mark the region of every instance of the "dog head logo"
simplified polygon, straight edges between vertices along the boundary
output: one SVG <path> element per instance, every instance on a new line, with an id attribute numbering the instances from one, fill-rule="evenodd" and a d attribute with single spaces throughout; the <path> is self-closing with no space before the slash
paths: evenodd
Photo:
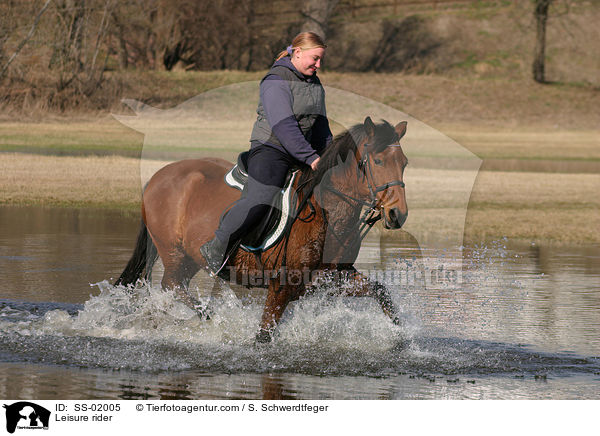
<path id="1" fill-rule="evenodd" d="M 14 433 L 17 428 L 34 429 L 47 429 L 49 425 L 50 415 L 50 411 L 34 403 L 28 402 L 18 402 L 11 405 L 2 405 L 6 410 L 6 426 L 8 433 Z"/>

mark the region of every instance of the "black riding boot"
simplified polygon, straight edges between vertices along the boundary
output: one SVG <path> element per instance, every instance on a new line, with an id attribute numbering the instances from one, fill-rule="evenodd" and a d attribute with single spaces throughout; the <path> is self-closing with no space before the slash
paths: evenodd
<path id="1" fill-rule="evenodd" d="M 215 236 L 212 240 L 201 246 L 200 251 L 204 258 L 206 259 L 208 268 L 213 274 L 217 274 L 221 269 L 223 265 L 225 260 L 225 256 L 227 248 L 227 244 L 223 243 Z"/>

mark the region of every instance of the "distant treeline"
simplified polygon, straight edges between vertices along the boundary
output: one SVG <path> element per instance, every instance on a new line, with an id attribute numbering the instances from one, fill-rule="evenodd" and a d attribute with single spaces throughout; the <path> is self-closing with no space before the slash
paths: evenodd
<path id="1" fill-rule="evenodd" d="M 127 70 L 168 70 L 177 69 L 210 70 L 227 69 L 254 71 L 268 68 L 276 54 L 288 45 L 295 34 L 304 30 L 312 30 L 322 34 L 333 48 L 328 54 L 327 68 L 354 71 L 397 71 L 416 66 L 413 58 L 425 55 L 437 46 L 424 29 L 423 21 L 415 16 L 404 18 L 394 17 L 377 26 L 383 29 L 380 41 L 371 41 L 367 56 L 355 47 L 365 45 L 352 30 L 348 30 L 346 17 L 365 16 L 367 0 L 303 0 L 287 1 L 275 0 L 5 0 L 0 3 L 0 70 L 1 102 L 8 104 L 16 100 L 44 99 L 47 106 L 62 108 L 79 105 L 96 94 L 110 71 Z M 416 3 L 405 0 L 391 1 L 370 4 L 377 10 L 389 9 L 392 14 L 400 5 Z"/>
<path id="2" fill-rule="evenodd" d="M 474 56 L 465 47 L 453 48 L 444 44 L 452 39 L 431 28 L 432 18 L 462 10 L 480 14 L 482 10 L 509 7 L 518 2 L 533 13 L 533 0 L 503 1 L 458 0 L 112 0 L 1 0 L 0 8 L 0 103 L 43 98 L 49 106 L 61 108 L 80 104 L 96 94 L 110 71 L 134 70 L 231 70 L 254 71 L 268 68 L 276 54 L 289 44 L 294 35 L 303 30 L 313 30 L 325 37 L 329 46 L 325 66 L 329 70 L 391 72 L 439 72 Z"/>

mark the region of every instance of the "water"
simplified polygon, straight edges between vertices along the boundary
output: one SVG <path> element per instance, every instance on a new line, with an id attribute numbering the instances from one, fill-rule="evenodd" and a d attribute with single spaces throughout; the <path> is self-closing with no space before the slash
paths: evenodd
<path id="1" fill-rule="evenodd" d="M 402 310 L 403 326 L 393 326 L 371 299 L 333 298 L 319 292 L 289 306 L 272 344 L 256 345 L 254 339 L 262 309 L 264 290 L 225 289 L 211 297 L 209 280 L 202 274 L 191 284 L 203 302 L 212 307 L 211 321 L 202 320 L 154 284 L 139 285 L 135 293 L 109 285 L 126 263 L 135 240 L 138 220 L 110 212 L 7 207 L 0 209 L 0 269 L 0 398 L 72 399 L 198 399 L 433 399 L 600 398 L 600 250 L 596 248 L 553 248 L 531 245 L 511 246 L 508 240 L 465 250 L 461 286 L 424 285 L 418 281 L 387 282 Z M 374 238 L 367 239 L 361 258 L 364 264 L 396 270 L 419 264 L 413 247 Z M 456 249 L 443 252 L 423 252 L 423 257 L 448 266 L 458 261 Z"/>

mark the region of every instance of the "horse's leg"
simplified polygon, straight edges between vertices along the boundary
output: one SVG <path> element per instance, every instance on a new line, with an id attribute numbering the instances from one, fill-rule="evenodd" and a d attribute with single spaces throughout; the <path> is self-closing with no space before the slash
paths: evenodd
<path id="1" fill-rule="evenodd" d="M 197 311 L 200 303 L 186 292 L 192 277 L 196 274 L 199 269 L 198 265 L 189 257 L 180 253 L 170 255 L 167 260 L 163 260 L 164 269 L 164 273 L 161 284 L 163 289 L 169 289 L 174 291 L 178 299 L 192 309 Z"/>
<path id="2" fill-rule="evenodd" d="M 343 275 L 342 279 L 347 279 L 353 281 L 355 285 L 350 288 L 346 287 L 341 287 L 341 296 L 368 297 L 372 297 L 379 303 L 383 311 L 392 321 L 396 325 L 401 325 L 399 311 L 392 299 L 389 290 L 382 284 L 377 281 L 370 280 L 365 276 L 356 270 L 352 265 L 339 270 L 339 272 Z"/>
<path id="3" fill-rule="evenodd" d="M 256 341 L 262 343 L 270 342 L 272 334 L 292 297 L 297 296 L 297 292 L 293 292 L 296 287 L 289 285 L 281 285 L 278 279 L 275 278 L 270 281 L 266 300 L 259 331 L 256 336 Z"/>

